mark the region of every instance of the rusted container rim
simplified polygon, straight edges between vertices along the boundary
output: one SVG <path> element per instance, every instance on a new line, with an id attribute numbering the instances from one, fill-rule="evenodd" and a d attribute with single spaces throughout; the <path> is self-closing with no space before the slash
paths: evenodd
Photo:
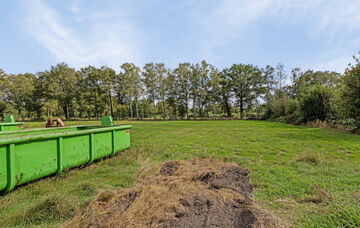
<path id="1" fill-rule="evenodd" d="M 63 137 L 68 137 L 73 136 L 91 134 L 91 133 L 108 132 L 114 130 L 118 130 L 129 129 L 133 126 L 129 125 L 123 125 L 121 126 L 104 127 L 100 126 L 92 126 L 93 127 L 97 127 L 99 128 L 91 129 L 87 129 L 74 131 L 66 132 L 58 131 L 60 132 L 52 132 L 46 133 L 46 130 L 44 130 L 44 134 L 40 134 L 33 136 L 29 135 L 23 136 L 13 136 L 12 138 L 8 139 L 1 139 L 0 137 L 0 145 L 15 144 L 25 142 L 29 142 L 41 140 L 45 139 L 49 139 Z M 79 127 L 90 127 L 90 126 L 86 126 L 80 125 L 82 126 L 72 126 L 72 128 Z M 25 132 L 23 131 L 16 131 L 19 132 Z M 32 131 L 36 131 L 35 129 Z M 6 132 L 5 134 L 2 135 L 6 135 Z M 66 128 L 65 126 L 64 129 Z"/>
<path id="2" fill-rule="evenodd" d="M 0 126 L 3 125 L 24 125 L 24 122 L 2 122 L 1 124 L 0 122 Z"/>

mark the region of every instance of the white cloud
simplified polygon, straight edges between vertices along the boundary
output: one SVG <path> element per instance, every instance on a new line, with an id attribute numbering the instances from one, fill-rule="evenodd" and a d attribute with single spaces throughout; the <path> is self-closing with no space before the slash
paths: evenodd
<path id="1" fill-rule="evenodd" d="M 225 0 L 221 1 L 216 1 L 212 10 L 199 12 L 194 14 L 209 32 L 216 32 L 222 36 L 221 32 L 225 32 L 230 39 L 241 35 L 240 31 L 258 20 L 274 17 L 282 17 L 283 21 L 295 23 L 305 19 L 309 19 L 313 22 L 309 28 L 309 32 L 313 32 L 314 28 L 316 32 L 325 32 L 330 33 L 344 31 L 350 31 L 356 29 L 360 29 L 360 1 L 356 0 L 341 1 L 335 0 L 258 0 L 254 1 L 246 0 Z"/>
<path id="2" fill-rule="evenodd" d="M 109 10 L 104 12 L 98 10 L 95 12 L 89 11 L 85 12 L 81 11 L 77 4 L 71 5 L 69 8 L 72 13 L 66 16 L 73 16 L 74 22 L 81 22 L 79 30 L 75 24 L 65 23 L 54 9 L 41 0 L 28 0 L 23 2 L 25 13 L 24 23 L 26 31 L 53 54 L 59 61 L 63 61 L 72 66 L 79 68 L 90 64 L 98 66 L 101 65 L 107 65 L 113 67 L 117 67 L 122 63 L 126 61 L 135 62 L 140 60 L 140 53 L 142 41 L 138 38 L 141 37 L 128 20 L 118 11 Z"/>
<path id="3" fill-rule="evenodd" d="M 193 8 L 196 20 L 200 23 L 205 31 L 205 39 L 202 49 L 203 55 L 215 58 L 214 48 L 225 45 L 231 41 L 240 38 L 245 34 L 246 30 L 252 26 L 256 26 L 256 22 L 261 20 L 266 21 L 267 18 L 276 18 L 283 23 L 293 24 L 295 26 L 300 25 L 305 26 L 305 31 L 311 39 L 318 39 L 326 37 L 326 43 L 331 50 L 325 52 L 323 56 L 319 56 L 319 65 L 315 68 L 322 68 L 328 65 L 332 70 L 343 71 L 347 64 L 346 61 L 350 58 L 353 53 L 357 52 L 360 46 L 360 40 L 348 42 L 342 42 L 342 46 L 334 44 L 335 37 L 360 37 L 360 1 L 356 0 L 339 1 L 337 0 L 258 0 L 254 1 L 250 0 L 224 0 L 222 1 L 211 1 L 215 4 L 209 11 L 203 11 L 198 8 Z M 308 59 L 309 65 L 314 66 L 312 60 Z M 331 57 L 327 56 L 330 51 Z M 329 61 L 327 65 L 325 61 Z"/>
<path id="4" fill-rule="evenodd" d="M 357 53 L 360 49 L 356 50 L 357 49 L 352 47 L 359 47 L 360 39 L 356 39 L 346 44 L 342 43 L 332 49 L 325 52 L 318 56 L 315 56 L 305 60 L 297 62 L 299 66 L 305 69 L 324 70 L 336 71 L 340 73 L 344 73 L 345 68 L 348 67 L 348 63 L 354 63 L 353 55 L 357 55 Z"/>

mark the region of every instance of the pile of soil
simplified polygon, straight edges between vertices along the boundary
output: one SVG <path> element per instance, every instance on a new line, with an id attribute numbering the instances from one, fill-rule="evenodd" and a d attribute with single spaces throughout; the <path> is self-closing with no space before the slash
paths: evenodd
<path id="1" fill-rule="evenodd" d="M 138 179 L 134 187 L 114 192 L 101 192 L 86 210 L 67 223 L 62 227 L 283 227 L 281 221 L 270 213 L 259 208 L 251 197 L 252 187 L 248 178 L 249 170 L 240 168 L 236 165 L 212 160 L 188 160 L 167 162 L 161 165 L 154 174 Z"/>

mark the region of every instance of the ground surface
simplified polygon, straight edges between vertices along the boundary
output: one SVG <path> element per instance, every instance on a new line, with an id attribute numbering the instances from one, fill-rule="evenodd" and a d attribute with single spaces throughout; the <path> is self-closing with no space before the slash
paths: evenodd
<path id="1" fill-rule="evenodd" d="M 202 158 L 211 157 L 225 161 L 231 161 L 251 170 L 249 177 L 254 187 L 253 196 L 259 206 L 272 212 L 287 222 L 290 226 L 301 227 L 341 226 L 356 227 L 360 225 L 360 136 L 341 133 L 336 131 L 269 122 L 255 121 L 173 121 L 169 122 L 133 122 L 131 149 L 122 152 L 112 158 L 100 161 L 91 165 L 66 171 L 62 175 L 43 179 L 18 188 L 8 194 L 0 196 L 0 226 L 15 226 L 34 225 L 42 227 L 55 226 L 73 217 L 77 210 L 86 208 L 100 190 L 113 190 L 132 186 L 135 174 L 142 166 L 173 160 L 182 160 L 198 157 Z M 42 127 L 44 123 L 25 123 L 29 127 Z M 79 122 L 67 122 L 66 125 L 79 125 Z M 82 124 L 97 124 L 100 122 L 86 122 Z"/>

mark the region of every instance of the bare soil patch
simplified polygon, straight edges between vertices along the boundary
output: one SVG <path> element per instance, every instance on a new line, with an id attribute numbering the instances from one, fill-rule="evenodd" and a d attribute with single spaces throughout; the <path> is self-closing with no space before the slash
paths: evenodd
<path id="1" fill-rule="evenodd" d="M 286 226 L 277 217 L 257 206 L 251 195 L 253 189 L 248 178 L 249 170 L 241 168 L 234 164 L 211 160 L 195 160 L 165 162 L 152 174 L 137 180 L 134 187 L 111 192 L 101 192 L 91 204 L 80 214 L 61 227 L 241 227 L 282 227 Z M 146 173 L 146 168 L 141 170 Z"/>

